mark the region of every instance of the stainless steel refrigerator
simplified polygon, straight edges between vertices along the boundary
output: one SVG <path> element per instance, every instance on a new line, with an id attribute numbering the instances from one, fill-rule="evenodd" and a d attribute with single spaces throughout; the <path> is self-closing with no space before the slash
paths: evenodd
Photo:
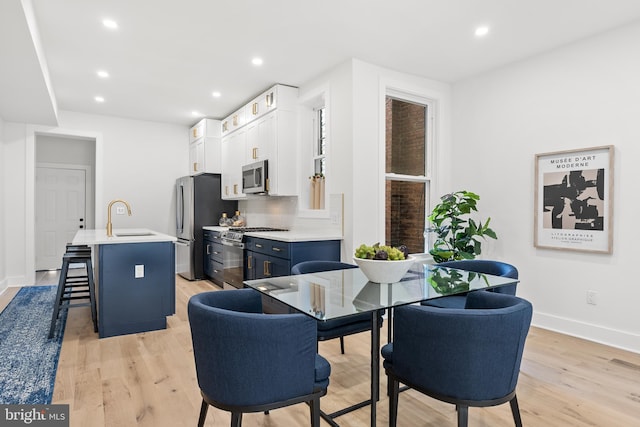
<path id="1" fill-rule="evenodd" d="M 218 225 L 218 220 L 224 211 L 231 217 L 237 208 L 237 201 L 221 200 L 221 176 L 217 174 L 200 174 L 202 175 L 180 177 L 176 183 L 176 236 L 178 240 L 176 246 L 176 255 L 177 261 L 176 272 L 188 280 L 199 280 L 204 278 L 203 264 L 204 260 L 203 247 L 203 226 Z"/>

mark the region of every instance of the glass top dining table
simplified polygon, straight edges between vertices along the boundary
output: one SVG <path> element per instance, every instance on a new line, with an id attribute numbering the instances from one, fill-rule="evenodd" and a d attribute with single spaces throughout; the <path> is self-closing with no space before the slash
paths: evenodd
<path id="1" fill-rule="evenodd" d="M 467 292 L 476 290 L 492 288 L 517 283 L 516 279 L 432 265 L 425 262 L 416 261 L 400 281 L 393 283 L 375 283 L 368 280 L 360 268 L 354 268 L 288 276 L 274 277 L 245 281 L 245 285 L 271 297 L 297 311 L 315 318 L 320 322 L 367 312 L 372 313 L 371 356 L 371 396 L 369 400 L 329 415 L 323 413 L 323 418 L 332 425 L 338 426 L 333 419 L 352 410 L 371 405 L 371 426 L 376 426 L 376 404 L 379 394 L 380 337 L 378 319 L 383 310 L 388 310 L 388 340 L 391 341 L 392 327 L 392 312 L 395 307 Z"/>

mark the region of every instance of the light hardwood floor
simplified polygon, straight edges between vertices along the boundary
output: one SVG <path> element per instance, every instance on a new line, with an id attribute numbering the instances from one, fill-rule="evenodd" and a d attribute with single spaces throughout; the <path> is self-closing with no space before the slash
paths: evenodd
<path id="1" fill-rule="evenodd" d="M 196 293 L 216 289 L 210 282 L 200 281 L 190 282 L 177 278 L 176 315 L 169 317 L 167 330 L 100 339 L 93 332 L 88 309 L 72 309 L 69 314 L 57 374 L 53 402 L 70 404 L 71 426 L 196 426 L 201 401 L 196 380 L 186 308 L 189 297 Z M 620 350 L 533 327 L 528 336 L 517 392 L 524 426 L 603 426 L 640 426 L 640 355 Z M 367 398 L 369 391 L 369 335 L 364 333 L 346 338 L 346 355 L 340 355 L 338 340 L 320 343 L 320 352 L 331 362 L 332 370 L 328 395 L 321 400 L 322 409 L 329 412 Z M 438 402 L 411 390 L 400 394 L 398 426 L 456 426 L 456 415 L 454 406 Z M 308 406 L 301 404 L 292 407 L 271 411 L 270 415 L 246 414 L 243 420 L 245 426 L 308 426 Z M 498 407 L 470 409 L 470 427 L 514 426 L 509 407 L 506 403 Z M 336 419 L 341 426 L 369 426 L 369 408 L 364 408 Z M 228 413 L 210 407 L 206 426 L 228 426 L 230 421 Z M 384 395 L 378 404 L 378 426 L 387 426 L 388 400 Z M 10 299 L 15 291 L 11 290 L 0 296 L 0 309 Z M 381 391 L 386 390 L 386 378 L 382 370 Z M 382 337 L 386 337 L 386 329 L 382 329 Z"/>

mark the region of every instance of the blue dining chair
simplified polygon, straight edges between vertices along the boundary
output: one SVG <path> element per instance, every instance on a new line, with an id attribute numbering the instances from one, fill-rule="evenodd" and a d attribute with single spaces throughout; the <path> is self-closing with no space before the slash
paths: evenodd
<path id="1" fill-rule="evenodd" d="M 471 260 L 464 260 L 448 261 L 436 264 L 436 266 L 447 267 L 504 277 L 518 280 L 518 271 L 516 267 L 510 264 L 504 262 L 492 260 L 482 260 L 475 259 Z M 466 294 L 464 295 L 455 295 L 442 297 L 422 302 L 423 305 L 445 308 L 464 308 L 466 300 Z M 515 295 L 517 283 L 491 288 L 486 291 Z"/>
<path id="2" fill-rule="evenodd" d="M 438 400 L 456 405 L 459 427 L 468 425 L 468 407 L 480 407 L 493 406 L 509 402 L 516 427 L 522 425 L 516 394 L 516 388 L 524 346 L 532 315 L 532 306 L 528 301 L 511 295 L 492 292 L 472 292 L 467 296 L 465 309 L 455 309 L 413 305 L 399 307 L 394 310 L 393 342 L 384 346 L 381 351 L 389 387 L 389 427 L 395 427 L 397 420 L 399 388 L 400 383 Z"/>
<path id="3" fill-rule="evenodd" d="M 318 323 L 317 337 L 318 341 L 322 341 L 339 338 L 340 342 L 341 353 L 345 354 L 344 345 L 344 336 L 372 330 L 372 317 L 371 313 L 366 312 L 360 314 L 333 319 Z M 352 264 L 344 263 L 337 261 L 314 260 L 301 262 L 293 266 L 291 270 L 291 274 L 304 274 L 344 269 L 357 268 L 357 266 Z M 384 319 L 380 316 L 378 322 L 381 328 Z"/>
<path id="4" fill-rule="evenodd" d="M 260 293 L 252 289 L 201 292 L 191 297 L 188 304 L 188 314 L 191 331 L 197 378 L 202 397 L 202 402 L 198 425 L 203 427 L 209 405 L 231 412 L 231 427 L 240 427 L 243 413 L 262 412 L 303 402 L 309 403 L 312 427 L 320 427 L 320 398 L 326 394 L 331 368 L 327 360 L 317 354 L 316 320 L 303 314 L 268 315 L 262 313 L 262 299 Z"/>

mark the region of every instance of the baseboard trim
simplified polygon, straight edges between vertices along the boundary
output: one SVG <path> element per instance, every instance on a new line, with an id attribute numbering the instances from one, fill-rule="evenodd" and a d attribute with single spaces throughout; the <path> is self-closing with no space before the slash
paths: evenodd
<path id="1" fill-rule="evenodd" d="M 605 345 L 636 353 L 640 354 L 640 335 L 625 331 L 609 328 L 594 324 L 575 320 L 545 313 L 535 312 L 532 321 L 532 325 L 537 327 L 572 336 Z"/>

